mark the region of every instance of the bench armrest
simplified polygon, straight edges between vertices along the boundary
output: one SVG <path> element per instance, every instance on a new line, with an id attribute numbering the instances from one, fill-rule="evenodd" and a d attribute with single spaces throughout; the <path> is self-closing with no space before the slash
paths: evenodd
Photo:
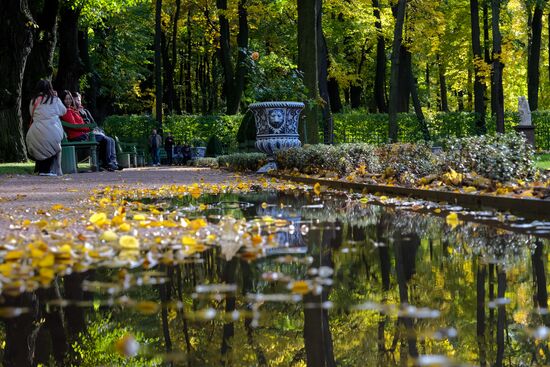
<path id="1" fill-rule="evenodd" d="M 97 124 L 93 123 L 89 124 L 73 124 L 63 121 L 62 122 L 62 126 L 67 128 L 76 129 L 88 128 L 93 130 L 93 129 L 97 127 Z"/>

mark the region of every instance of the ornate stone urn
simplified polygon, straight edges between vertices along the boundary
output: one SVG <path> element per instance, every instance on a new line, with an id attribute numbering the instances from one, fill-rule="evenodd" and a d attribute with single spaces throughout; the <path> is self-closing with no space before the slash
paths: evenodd
<path id="1" fill-rule="evenodd" d="M 261 173 L 272 169 L 276 169 L 276 165 L 274 161 L 274 154 L 278 151 L 300 146 L 301 144 L 298 133 L 298 126 L 300 114 L 305 106 L 302 102 L 293 102 L 275 101 L 273 102 L 262 102 L 250 104 L 249 108 L 254 114 L 256 126 L 256 148 L 268 156 L 269 163 L 261 168 L 258 172 Z"/>

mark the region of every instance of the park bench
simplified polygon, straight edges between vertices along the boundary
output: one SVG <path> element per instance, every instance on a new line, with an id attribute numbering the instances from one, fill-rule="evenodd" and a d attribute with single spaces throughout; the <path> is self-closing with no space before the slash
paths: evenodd
<path id="1" fill-rule="evenodd" d="M 134 167 L 138 167 L 139 165 L 143 165 L 144 155 L 143 151 L 137 147 L 136 143 L 125 142 L 121 142 L 117 136 L 113 136 L 116 143 L 117 156 L 117 160 L 119 165 L 124 168 Z"/>
<path id="2" fill-rule="evenodd" d="M 96 141 L 94 132 L 92 130 L 98 126 L 94 123 L 88 124 L 73 124 L 63 121 L 61 125 L 65 128 L 74 128 L 78 129 L 85 128 L 89 128 L 88 139 L 84 141 L 68 141 L 66 133 L 61 143 L 63 149 L 62 158 L 62 166 L 66 169 L 65 167 L 74 167 L 78 169 L 77 165 L 82 160 L 84 160 L 89 157 L 91 169 L 93 171 L 99 171 L 99 167 L 97 151 L 97 146 L 100 144 Z M 65 173 L 71 173 L 72 169 L 70 169 Z M 70 148 L 74 148 L 74 151 Z"/>

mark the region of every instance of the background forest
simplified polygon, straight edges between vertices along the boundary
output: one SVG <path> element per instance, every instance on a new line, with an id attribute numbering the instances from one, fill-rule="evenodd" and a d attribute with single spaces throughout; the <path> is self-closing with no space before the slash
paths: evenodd
<path id="1" fill-rule="evenodd" d="M 474 111 L 475 132 L 504 131 L 504 111 L 517 111 L 517 96 L 527 95 L 532 110 L 544 110 L 550 105 L 550 66 L 548 50 L 550 43 L 547 0 L 306 0 L 297 2 L 285 0 L 116 0 L 63 0 L 13 1 L 1 0 L 2 14 L 12 14 L 15 21 L 2 20 L 1 60 L 0 125 L 11 134 L 1 137 L 0 161 L 25 159 L 23 137 L 29 118 L 27 108 L 35 84 L 40 78 L 52 77 L 56 89 L 82 90 L 87 107 L 100 123 L 110 115 L 149 114 L 161 122 L 163 115 L 232 115 L 245 112 L 249 102 L 270 100 L 309 100 L 312 109 L 307 115 L 316 117 L 312 124 L 319 127 L 325 142 L 346 140 L 332 132 L 347 120 L 330 114 L 361 112 L 361 119 L 369 119 L 368 113 L 389 113 L 389 140 L 398 141 L 396 113 L 414 111 L 421 128 L 437 112 Z M 22 117 L 17 116 L 19 95 Z M 318 141 L 317 134 L 307 142 Z M 462 123 L 455 118 L 450 124 Z"/>

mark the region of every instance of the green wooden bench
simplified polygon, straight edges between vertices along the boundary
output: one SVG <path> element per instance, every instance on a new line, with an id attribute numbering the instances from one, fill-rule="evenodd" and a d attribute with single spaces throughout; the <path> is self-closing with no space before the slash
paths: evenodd
<path id="1" fill-rule="evenodd" d="M 117 156 L 117 160 L 119 165 L 125 168 L 133 167 L 137 167 L 143 164 L 143 160 L 144 154 L 142 150 L 138 148 L 137 143 L 125 142 L 121 142 L 117 136 L 113 136 L 116 143 Z"/>
<path id="2" fill-rule="evenodd" d="M 94 123 L 90 124 L 71 124 L 62 120 L 62 124 L 64 128 L 75 128 L 73 129 L 89 128 L 88 139 L 84 141 L 71 141 L 67 140 L 66 133 L 61 143 L 61 147 L 75 147 L 76 157 L 66 157 L 62 154 L 62 161 L 67 160 L 72 158 L 76 158 L 76 162 L 78 165 L 78 152 L 89 151 L 90 165 L 92 171 L 99 171 L 99 167 L 97 151 L 97 146 L 100 144 L 95 140 L 95 135 L 92 130 L 98 126 Z"/>

